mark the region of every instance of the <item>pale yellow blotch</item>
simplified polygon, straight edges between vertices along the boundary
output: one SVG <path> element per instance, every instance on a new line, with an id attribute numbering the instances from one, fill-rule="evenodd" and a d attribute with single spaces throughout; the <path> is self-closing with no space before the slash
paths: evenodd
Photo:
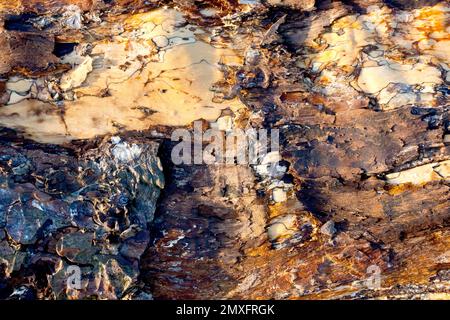
<path id="1" fill-rule="evenodd" d="M 438 84 L 442 82 L 441 73 L 437 68 L 425 64 L 419 63 L 412 65 L 403 65 L 394 63 L 389 65 L 384 65 L 376 67 L 367 67 L 362 69 L 357 82 L 360 89 L 366 93 L 374 94 L 380 91 L 391 83 L 401 83 L 411 85 L 426 83 L 434 83 Z"/>
<path id="2" fill-rule="evenodd" d="M 387 183 L 395 185 L 404 184 L 411 183 L 409 184 L 420 185 L 425 184 L 429 182 L 436 181 L 445 180 L 450 178 L 450 160 L 449 160 L 436 163 L 432 163 L 420 166 L 399 172 L 393 173 L 386 175 Z"/>
<path id="3" fill-rule="evenodd" d="M 182 15 L 176 11 L 163 9 L 133 16 L 125 21 L 125 29 L 130 32 L 114 38 L 113 42 L 105 41 L 94 43 L 92 54 L 92 71 L 75 67 L 63 76 L 61 84 L 65 90 L 73 89 L 75 100 L 71 101 L 65 100 L 63 106 L 56 106 L 44 101 L 29 99 L 0 109 L 0 124 L 19 129 L 32 138 L 39 141 L 58 143 L 75 139 L 87 139 L 121 130 L 144 130 L 154 125 L 181 126 L 188 125 L 193 121 L 199 119 L 214 121 L 221 115 L 222 110 L 228 108 L 235 111 L 246 107 L 238 98 L 218 102 L 212 89 L 215 83 L 223 80 L 221 64 L 239 65 L 242 61 L 242 54 L 237 52 L 231 47 L 217 48 L 199 39 L 197 35 L 202 33 L 199 28 L 185 25 Z M 166 36 L 169 44 L 158 52 L 152 39 L 158 36 Z M 64 62 L 76 64 L 80 59 L 71 58 Z M 146 115 L 141 109 L 151 110 Z"/>

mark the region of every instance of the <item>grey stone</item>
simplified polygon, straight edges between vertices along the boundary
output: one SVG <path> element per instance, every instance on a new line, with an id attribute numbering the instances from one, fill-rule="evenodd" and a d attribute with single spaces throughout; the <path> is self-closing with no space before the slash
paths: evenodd
<path id="1" fill-rule="evenodd" d="M 124 256 L 129 258 L 138 259 L 144 252 L 147 247 L 149 240 L 149 231 L 144 230 L 137 233 L 136 235 L 125 240 L 120 249 L 120 253 Z"/>
<path id="2" fill-rule="evenodd" d="M 333 220 L 329 220 L 320 228 L 320 232 L 325 235 L 331 237 L 335 234 L 337 230 L 336 230 L 334 221 Z"/>
<path id="3" fill-rule="evenodd" d="M 65 235 L 58 241 L 56 250 L 59 255 L 65 257 L 70 261 L 76 263 L 84 264 L 88 264 L 92 263 L 93 254 L 94 255 L 100 251 L 100 249 L 94 246 L 93 243 L 94 237 L 93 233 L 74 232 Z"/>

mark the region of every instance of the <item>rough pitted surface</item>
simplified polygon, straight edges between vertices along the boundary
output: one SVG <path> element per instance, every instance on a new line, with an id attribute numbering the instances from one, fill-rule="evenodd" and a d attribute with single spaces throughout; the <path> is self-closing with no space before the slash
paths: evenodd
<path id="1" fill-rule="evenodd" d="M 4 128 L 0 137 L 0 290 L 1 298 L 110 299 L 352 299 L 382 298 L 449 299 L 450 290 L 450 124 L 449 113 L 450 55 L 450 8 L 447 1 L 432 0 L 304 1 L 195 1 L 187 0 L 165 1 L 0 1 L 0 46 L 0 123 Z M 280 150 L 258 159 L 256 164 L 173 165 L 170 154 L 176 143 L 169 138 L 176 127 L 193 131 L 194 120 L 202 120 L 203 129 L 216 126 L 226 134 L 234 129 L 280 129 Z M 67 289 L 68 266 L 79 266 L 82 273 L 82 289 Z M 379 275 L 376 286 L 372 283 L 374 272 Z"/>
<path id="2" fill-rule="evenodd" d="M 114 143 L 107 140 L 82 151 L 53 146 L 45 146 L 26 141 L 18 141 L 15 135 L 12 140 L 8 132 L 2 132 L 2 142 L 0 148 L 1 183 L 0 187 L 1 260 L 4 287 L 2 293 L 3 298 L 19 285 L 30 286 L 38 298 L 107 298 L 114 299 L 124 297 L 127 292 L 142 287 L 137 280 L 139 272 L 139 260 L 149 241 L 148 225 L 152 222 L 156 201 L 164 184 L 160 163 L 156 155 L 157 143 L 134 140 L 123 140 L 114 136 Z M 83 276 L 81 287 L 71 291 L 67 289 L 67 271 L 69 266 L 80 266 Z"/>

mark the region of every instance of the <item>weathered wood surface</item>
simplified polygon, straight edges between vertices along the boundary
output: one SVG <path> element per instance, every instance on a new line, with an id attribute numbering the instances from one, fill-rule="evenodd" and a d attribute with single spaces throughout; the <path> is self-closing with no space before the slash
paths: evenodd
<path id="1" fill-rule="evenodd" d="M 111 1 L 0 1 L 0 124 L 3 128 L 0 137 L 0 298 L 199 299 L 223 298 L 262 299 L 449 298 L 450 284 L 450 129 L 449 116 L 450 46 L 449 31 L 450 9 L 446 1 L 246 1 Z M 272 175 L 258 165 L 174 165 L 170 156 L 175 143 L 169 139 L 174 128 L 192 128 L 192 121 L 202 119 L 206 129 L 219 119 L 233 128 L 280 129 L 280 171 Z M 69 264 L 81 267 L 83 278 L 81 291 L 65 288 Z M 373 287 L 373 271 L 379 272 L 379 285 Z"/>

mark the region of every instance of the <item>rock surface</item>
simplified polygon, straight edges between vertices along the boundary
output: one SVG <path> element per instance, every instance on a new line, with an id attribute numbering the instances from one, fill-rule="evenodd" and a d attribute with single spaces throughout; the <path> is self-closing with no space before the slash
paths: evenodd
<path id="1" fill-rule="evenodd" d="M 0 279 L 0 299 L 358 299 L 362 298 L 419 299 L 450 298 L 450 163 L 449 77 L 450 73 L 450 8 L 447 1 L 424 0 L 418 1 L 330 1 L 221 1 L 103 1 L 63 0 L 0 1 L 0 55 Z M 193 121 L 200 120 L 202 132 L 213 127 L 226 137 L 236 129 L 279 130 L 279 148 L 247 165 L 236 161 L 244 151 L 237 145 L 214 158 L 231 158 L 235 164 L 175 164 L 170 157 L 177 143 L 170 138 L 175 129 L 188 129 L 188 136 L 197 130 Z"/>
<path id="2" fill-rule="evenodd" d="M 1 178 L 0 223 L 3 233 L 0 244 L 0 258 L 9 284 L 1 291 L 2 298 L 10 294 L 14 295 L 12 284 L 31 286 L 38 298 L 72 299 L 77 298 L 117 299 L 125 296 L 126 291 L 141 285 L 138 280 L 140 258 L 150 239 L 147 229 L 152 220 L 160 190 L 165 185 L 159 160 L 156 155 L 157 143 L 145 141 L 138 137 L 124 139 L 104 140 L 92 145 L 78 145 L 77 150 L 49 145 L 41 145 L 24 139 L 4 129 L 1 133 L 0 158 Z M 72 266 L 79 267 L 81 272 L 80 287 L 72 290 L 65 285 Z M 136 150 L 133 154 L 127 153 L 132 147 Z"/>

